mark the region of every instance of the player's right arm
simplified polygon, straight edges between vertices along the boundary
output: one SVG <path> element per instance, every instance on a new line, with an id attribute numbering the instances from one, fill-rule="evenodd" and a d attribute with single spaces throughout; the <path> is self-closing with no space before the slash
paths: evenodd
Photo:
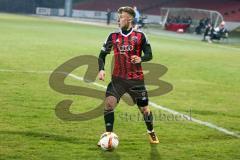
<path id="1" fill-rule="evenodd" d="M 104 82 L 105 77 L 105 73 L 104 69 L 105 63 L 105 59 L 108 53 L 109 54 L 110 54 L 112 47 L 112 34 L 110 34 L 107 39 L 104 43 L 99 55 L 98 62 L 99 67 L 99 71 L 98 76 L 99 80 L 103 80 Z"/>

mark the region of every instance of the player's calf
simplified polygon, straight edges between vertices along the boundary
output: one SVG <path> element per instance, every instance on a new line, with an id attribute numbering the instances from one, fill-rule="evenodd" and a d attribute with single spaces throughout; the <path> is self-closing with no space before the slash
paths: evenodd
<path id="1" fill-rule="evenodd" d="M 110 96 L 106 98 L 105 103 L 104 113 L 104 117 L 106 132 L 111 132 L 113 131 L 114 117 L 114 109 L 117 103 L 117 99 L 115 97 L 111 96 Z"/>

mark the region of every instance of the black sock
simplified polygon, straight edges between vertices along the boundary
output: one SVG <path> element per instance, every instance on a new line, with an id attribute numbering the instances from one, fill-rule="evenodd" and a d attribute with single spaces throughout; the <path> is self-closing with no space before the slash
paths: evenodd
<path id="1" fill-rule="evenodd" d="M 114 117 L 114 111 L 112 110 L 104 110 L 104 118 L 105 122 L 106 132 L 112 132 L 113 131 Z"/>
<path id="2" fill-rule="evenodd" d="M 148 131 L 152 131 L 153 129 L 153 116 L 151 110 L 149 114 L 147 113 L 148 114 L 143 114 L 144 118 L 144 120 L 146 124 Z"/>

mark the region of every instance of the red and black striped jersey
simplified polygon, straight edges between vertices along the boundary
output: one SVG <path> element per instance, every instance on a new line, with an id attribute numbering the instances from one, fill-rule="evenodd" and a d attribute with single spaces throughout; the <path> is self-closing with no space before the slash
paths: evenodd
<path id="1" fill-rule="evenodd" d="M 131 56 L 136 55 L 140 57 L 141 57 L 142 62 L 151 60 L 152 58 L 152 54 L 151 47 L 144 33 L 133 29 L 129 30 L 131 31 L 126 32 L 126 33 L 121 30 L 117 32 L 114 32 L 109 35 L 102 48 L 101 51 L 99 58 L 99 70 L 104 70 L 105 56 L 111 52 L 112 49 L 114 52 L 114 67 L 112 72 L 112 76 L 115 77 L 125 79 L 143 80 L 144 78 L 141 63 L 131 63 Z M 142 50 L 144 54 L 142 57 Z"/>

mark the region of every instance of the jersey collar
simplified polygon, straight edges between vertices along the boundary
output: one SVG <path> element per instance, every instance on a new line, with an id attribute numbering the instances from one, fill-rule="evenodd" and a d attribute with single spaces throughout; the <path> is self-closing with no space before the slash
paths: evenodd
<path id="1" fill-rule="evenodd" d="M 124 37 L 128 37 L 133 31 L 133 28 L 131 28 L 131 31 L 127 34 L 125 36 L 124 32 L 123 34 L 121 28 L 120 30 L 121 35 L 123 35 Z"/>

